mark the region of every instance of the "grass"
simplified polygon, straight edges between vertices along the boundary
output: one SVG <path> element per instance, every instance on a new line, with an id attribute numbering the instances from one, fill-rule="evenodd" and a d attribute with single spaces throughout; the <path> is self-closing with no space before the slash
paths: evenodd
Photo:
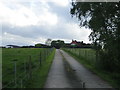
<path id="1" fill-rule="evenodd" d="M 94 54 L 95 54 L 95 52 L 89 49 L 87 49 L 86 50 L 88 54 L 89 55 L 82 55 L 84 54 L 84 50 L 86 49 L 82 49 L 81 48 L 81 52 L 79 56 L 77 53 L 78 50 L 79 52 L 80 49 L 68 50 L 70 49 L 62 49 L 65 51 L 74 58 L 80 63 L 82 64 L 91 71 L 96 74 L 104 80 L 108 82 L 109 84 L 115 88 L 120 88 L 120 73 L 115 72 L 113 73 L 106 71 L 102 69 L 96 67 L 99 63 L 96 64 L 95 61 L 95 55 L 91 55 Z M 94 59 L 91 59 L 92 58 Z"/>
<path id="2" fill-rule="evenodd" d="M 14 61 L 12 60 L 16 59 L 18 60 L 17 63 L 16 67 L 17 65 L 17 76 L 21 73 L 25 72 L 24 71 L 24 67 L 23 69 L 24 65 L 24 62 L 27 63 L 29 59 L 29 55 L 30 56 L 32 57 L 32 61 L 37 62 L 39 58 L 39 51 L 40 53 L 42 49 L 35 49 L 29 48 L 31 49 L 25 48 L 12 48 L 14 49 L 9 48 L 7 49 L 3 49 L 2 52 L 2 73 L 3 85 L 8 83 L 10 81 L 14 79 Z"/>
<path id="3" fill-rule="evenodd" d="M 45 62 L 41 65 L 43 66 L 37 69 L 37 70 L 32 73 L 34 73 L 32 79 L 29 81 L 28 86 L 28 87 L 37 88 L 43 88 L 46 80 L 47 78 L 48 73 L 51 65 L 54 57 L 55 51 L 53 52 L 52 53 L 47 59 L 46 62 Z M 33 84 L 33 82 L 34 82 L 34 83 Z"/>
<path id="4" fill-rule="evenodd" d="M 17 59 L 16 65 L 17 69 L 17 76 L 18 80 L 17 80 L 19 84 L 20 81 L 18 76 L 20 76 L 20 78 L 23 77 L 29 73 L 29 64 L 31 63 L 32 74 L 36 73 L 40 73 L 39 72 L 35 72 L 35 70 L 37 70 L 39 68 L 40 64 L 39 65 L 40 61 L 39 63 L 40 58 L 40 54 L 41 52 L 41 57 L 42 63 L 45 62 L 47 62 L 46 57 L 47 51 L 51 51 L 50 50 L 43 48 L 45 49 L 41 48 L 6 48 L 8 49 L 4 48 L 6 49 L 2 49 L 2 81 L 3 85 L 9 84 L 8 83 L 12 80 L 14 80 L 14 62 L 13 60 Z M 12 83 L 10 87 L 10 84 L 8 87 L 14 88 L 13 87 Z M 45 66 L 40 67 L 42 68 L 46 66 L 46 68 L 48 68 L 45 63 Z M 26 73 L 25 74 L 25 69 L 28 72 Z M 27 85 L 28 81 L 26 82 L 25 82 L 26 84 L 24 85 Z M 49 58 L 51 55 L 53 54 L 49 55 Z M 17 86 L 20 87 L 20 86 L 21 85 Z M 44 75 L 44 70 L 43 73 Z M 31 60 L 30 58 L 31 56 Z M 39 78 L 41 78 L 40 76 Z"/>

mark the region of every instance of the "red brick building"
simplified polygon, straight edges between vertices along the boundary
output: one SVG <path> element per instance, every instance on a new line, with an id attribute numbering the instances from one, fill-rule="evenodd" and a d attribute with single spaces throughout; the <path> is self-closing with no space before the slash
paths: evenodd
<path id="1" fill-rule="evenodd" d="M 75 40 L 71 40 L 73 41 L 70 43 L 72 46 L 76 46 L 81 47 L 83 46 L 83 41 L 79 42 Z"/>

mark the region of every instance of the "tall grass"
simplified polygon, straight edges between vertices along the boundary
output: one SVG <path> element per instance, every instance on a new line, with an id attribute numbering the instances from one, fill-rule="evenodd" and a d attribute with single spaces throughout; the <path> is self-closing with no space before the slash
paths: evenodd
<path id="1" fill-rule="evenodd" d="M 32 88 L 44 88 L 45 83 L 48 75 L 49 70 L 53 60 L 55 53 L 55 49 L 51 54 L 46 60 L 46 62 L 43 62 L 42 67 L 37 69 L 33 72 L 33 76 L 32 79 L 30 79 L 28 84 L 27 87 Z"/>
<path id="2" fill-rule="evenodd" d="M 73 48 L 75 49 L 69 48 L 64 48 L 65 51 L 75 56 L 84 62 L 89 64 L 90 65 L 94 66 L 95 68 L 96 62 L 96 52 L 92 49 L 78 48 Z"/>
<path id="3" fill-rule="evenodd" d="M 114 72 L 116 73 L 112 73 L 103 69 L 104 68 L 101 68 L 99 56 L 96 56 L 96 51 L 92 49 L 78 48 L 63 48 L 64 52 L 65 51 L 72 56 L 79 62 L 83 64 L 84 66 L 90 70 L 95 73 L 103 79 L 109 82 L 109 85 L 110 83 L 113 87 L 117 88 L 120 88 L 120 73 Z"/>

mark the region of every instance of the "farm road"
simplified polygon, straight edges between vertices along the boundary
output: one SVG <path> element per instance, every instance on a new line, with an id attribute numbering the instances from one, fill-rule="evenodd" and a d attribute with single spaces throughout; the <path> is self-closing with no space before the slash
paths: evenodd
<path id="1" fill-rule="evenodd" d="M 71 77 L 75 76 L 67 71 L 67 66 L 66 68 L 67 63 L 66 63 L 64 59 L 63 61 L 63 56 L 61 55 L 60 50 L 57 49 L 55 55 L 52 65 L 50 69 L 46 83 L 44 87 L 47 88 L 76 88 L 74 87 L 79 88 L 81 87 L 81 85 L 74 83 L 75 82 L 81 83 L 77 80 L 78 79 L 73 80 Z M 72 83 L 71 81 L 73 81 Z"/>
<path id="2" fill-rule="evenodd" d="M 91 72 L 82 65 L 69 55 L 65 52 L 62 50 L 57 49 L 56 52 L 55 57 L 54 59 L 48 75 L 47 82 L 46 80 L 45 88 L 82 88 L 83 81 L 85 84 L 85 88 L 112 88 L 108 83 L 104 81 L 93 73 Z"/>

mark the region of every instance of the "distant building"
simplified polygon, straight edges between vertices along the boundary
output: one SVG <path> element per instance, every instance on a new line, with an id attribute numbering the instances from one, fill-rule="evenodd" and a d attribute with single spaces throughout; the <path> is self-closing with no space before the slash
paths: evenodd
<path id="1" fill-rule="evenodd" d="M 82 47 L 84 43 L 82 42 L 84 41 L 79 42 L 75 40 L 72 40 L 71 44 L 70 42 L 71 46 Z"/>
<path id="2" fill-rule="evenodd" d="M 87 44 L 82 42 L 84 41 L 79 42 L 81 41 L 72 40 L 72 42 L 70 43 L 65 43 L 65 47 L 70 48 L 74 48 L 72 47 L 77 48 L 91 48 L 92 47 L 91 44 Z"/>
<path id="3" fill-rule="evenodd" d="M 77 41 L 75 40 L 76 41 L 72 40 L 71 44 L 72 46 L 76 46 L 77 45 Z"/>

